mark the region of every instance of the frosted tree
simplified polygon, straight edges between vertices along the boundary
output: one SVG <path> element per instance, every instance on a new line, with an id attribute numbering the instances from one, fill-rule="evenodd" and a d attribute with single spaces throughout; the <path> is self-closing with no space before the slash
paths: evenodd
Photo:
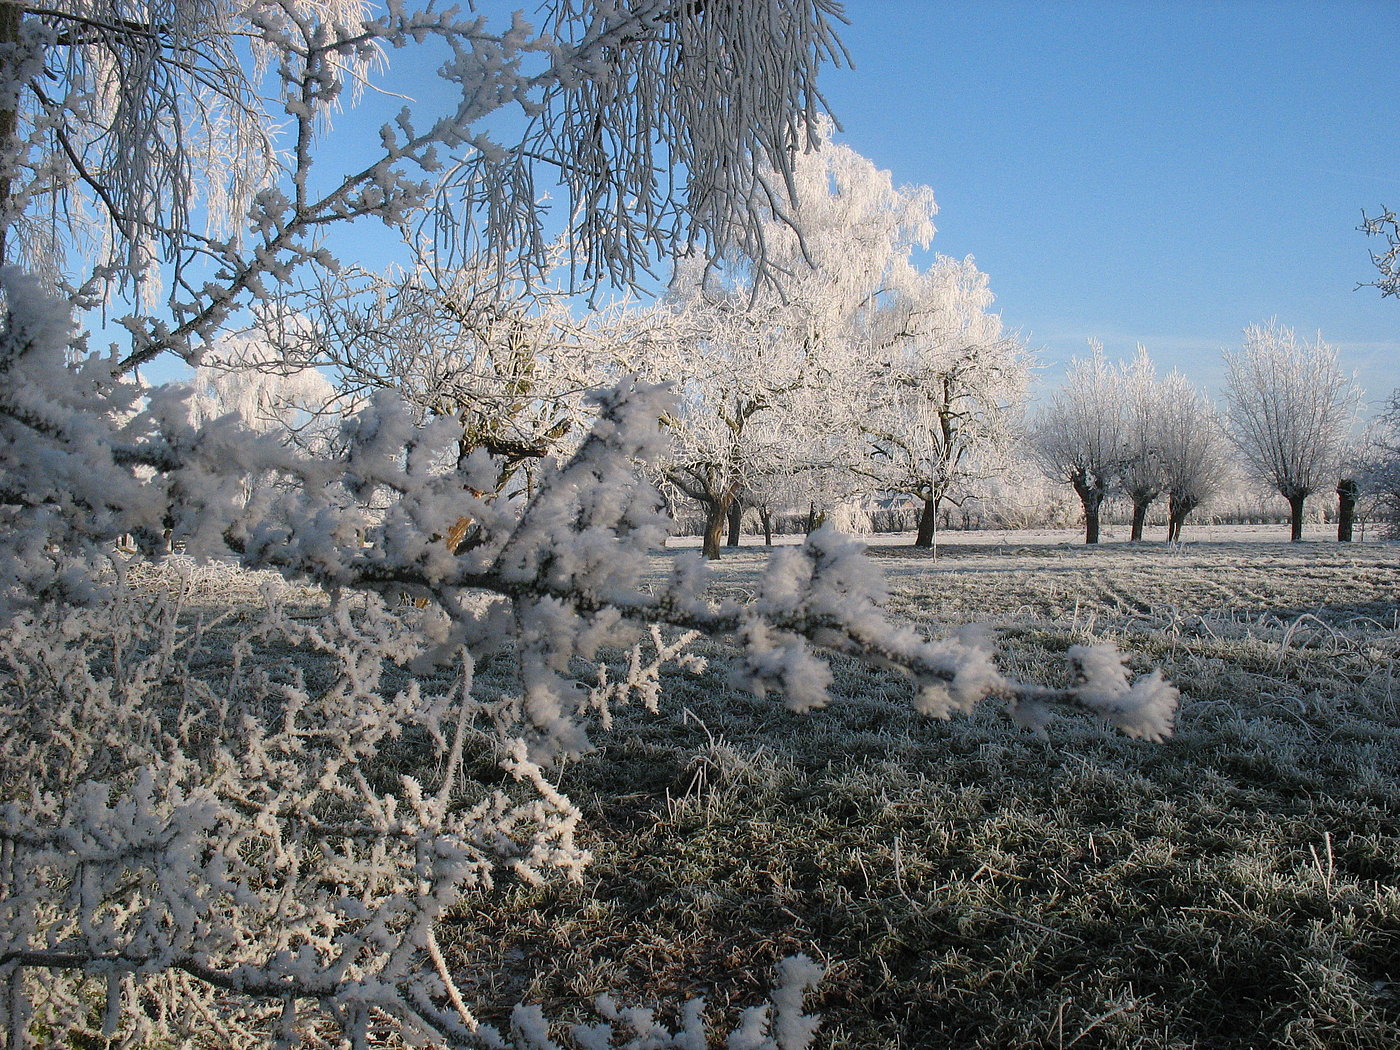
<path id="1" fill-rule="evenodd" d="M 1036 419 L 1032 431 L 1032 446 L 1040 464 L 1049 478 L 1071 485 L 1082 503 L 1086 544 L 1099 543 L 1101 508 L 1122 470 L 1126 440 L 1125 422 L 1118 371 L 1104 358 L 1101 345 L 1092 341 L 1090 357 L 1072 359 L 1063 385 Z"/>
<path id="2" fill-rule="evenodd" d="M 1245 330 L 1242 350 L 1223 354 L 1227 372 L 1225 390 L 1227 432 L 1242 456 L 1250 476 L 1280 493 L 1290 504 L 1291 540 L 1301 541 L 1305 500 L 1310 494 L 1336 484 L 1342 455 L 1361 394 L 1353 378 L 1339 368 L 1336 349 L 1319 339 L 1311 343 L 1300 341 L 1292 330 L 1273 322 Z"/>
<path id="3" fill-rule="evenodd" d="M 617 377 L 616 363 L 640 337 L 645 317 L 616 309 L 575 318 L 567 290 L 543 279 L 527 280 L 524 274 L 505 275 L 480 256 L 472 264 L 443 270 L 422 259 L 412 270 L 378 274 L 353 271 L 328 277 L 318 295 L 309 298 L 311 324 L 303 314 L 263 308 L 260 328 L 271 333 L 285 361 L 326 372 L 342 404 L 363 405 L 379 391 L 391 390 L 413 407 L 417 419 L 451 418 L 462 426 L 458 457 L 461 462 L 480 449 L 495 457 L 502 470 L 490 491 L 504 491 L 523 468 L 528 475 L 543 458 L 562 454 L 575 445 L 587 420 L 584 393 Z"/>
<path id="4" fill-rule="evenodd" d="M 848 147 L 830 142 L 831 125 L 820 128 L 821 150 L 793 160 L 794 205 L 764 196 L 769 215 L 762 227 L 762 258 L 740 248 L 714 256 L 698 253 L 678 263 L 670 297 L 690 317 L 694 334 L 676 341 L 673 355 L 650 355 L 645 374 L 679 382 L 683 415 L 678 420 L 677 466 L 669 481 L 703 508 L 706 516 L 706 552 L 717 557 L 725 516 L 747 487 L 763 488 L 763 476 L 777 472 L 833 481 L 840 488 L 861 453 L 860 420 L 868 349 L 878 340 L 890 342 L 890 306 L 896 292 L 918 278 L 908 256 L 932 235 L 933 197 L 926 187 L 895 190 L 889 175 Z M 814 502 L 828 503 L 846 493 L 813 493 Z"/>
<path id="5" fill-rule="evenodd" d="M 1388 208 L 1382 208 L 1379 214 L 1372 216 L 1363 215 L 1363 221 L 1359 229 L 1370 236 L 1381 238 L 1385 245 L 1381 251 L 1371 253 L 1372 262 L 1380 276 L 1371 283 L 1380 290 L 1382 296 L 1400 296 L 1400 218 Z"/>
<path id="6" fill-rule="evenodd" d="M 784 284 L 780 301 L 762 286 L 755 289 L 759 306 L 776 315 L 781 307 L 806 323 L 797 333 L 809 364 L 809 398 L 805 408 L 808 481 L 824 480 L 831 492 L 812 492 L 811 504 L 829 506 L 873 492 L 913 493 L 923 504 L 918 543 L 931 546 L 941 504 L 963 498 L 973 486 L 999 473 L 1017 436 L 1029 362 L 1019 341 L 1002 330 L 985 277 L 970 259 L 937 258 L 926 270 L 914 265 L 913 252 L 930 244 L 936 207 L 932 190 L 925 186 L 894 187 L 890 174 L 846 146 L 828 142 L 818 154 L 798 160 L 796 172 L 799 206 L 769 230 L 770 255 L 795 276 Z"/>
<path id="7" fill-rule="evenodd" d="M 661 322 L 671 327 L 669 340 L 655 338 L 661 327 L 653 324 L 648 352 L 636 355 L 636 368 L 652 379 L 676 384 L 677 409 L 666 418 L 673 442 L 662 471 L 668 484 L 700 507 L 705 519 L 702 548 L 705 558 L 718 558 L 728 516 L 747 489 L 761 489 L 765 476 L 793 470 L 802 451 L 800 434 L 808 432 L 801 411 L 813 366 L 801 342 L 794 340 L 792 308 L 774 312 L 752 308 L 743 294 L 709 289 L 701 269 L 681 267 L 673 281 L 670 302 L 675 311 Z"/>
<path id="8" fill-rule="evenodd" d="M 1357 458 L 1357 472 L 1360 490 L 1375 502 L 1387 533 L 1393 536 L 1400 532 L 1400 389 L 1391 393 L 1379 415 L 1368 428 L 1362 451 Z"/>
<path id="9" fill-rule="evenodd" d="M 1168 499 L 1168 541 L 1180 542 L 1185 520 L 1193 511 L 1216 495 L 1225 485 L 1230 469 L 1230 450 L 1216 407 L 1207 395 L 1193 388 L 1185 376 L 1174 370 L 1162 380 L 1156 445 L 1163 478 L 1163 489 Z"/>
<path id="10" fill-rule="evenodd" d="M 756 279 L 752 262 L 736 256 L 712 260 L 703 271 L 703 287 L 723 289 L 735 309 L 742 300 L 773 339 L 785 338 L 793 362 L 801 362 L 803 381 L 784 395 L 802 411 L 788 413 L 785 430 L 802 436 L 792 447 L 786 470 L 804 480 L 813 514 L 872 491 L 914 492 L 925 504 L 921 542 L 930 544 L 939 504 L 961 497 L 962 488 L 997 472 L 1013 440 L 1027 373 L 1024 351 L 988 309 L 992 295 L 972 260 L 939 259 L 925 271 L 914 265 L 912 252 L 929 244 L 936 207 L 929 187 L 894 187 L 890 175 L 846 146 L 827 142 L 819 152 L 795 164 L 798 205 L 765 228 L 769 261 L 787 275 L 780 288 Z M 752 381 L 760 389 L 772 380 L 756 371 Z"/>
<path id="11" fill-rule="evenodd" d="M 976 494 L 978 485 L 1002 474 L 1020 437 L 1030 360 L 1021 341 L 1004 333 L 999 316 L 988 311 L 992 299 L 986 275 L 977 270 L 971 258 L 959 261 L 941 257 L 912 283 L 913 288 L 896 302 L 901 334 L 867 357 L 868 406 L 858 424 L 872 447 L 869 458 L 856 468 L 882 491 L 912 495 L 922 502 L 915 546 L 935 548 L 938 517 L 944 502 L 959 503 Z"/>
<path id="12" fill-rule="evenodd" d="M 1162 446 L 1167 391 L 1156 375 L 1155 368 L 1145 348 L 1139 345 L 1133 360 L 1120 366 L 1118 379 L 1120 392 L 1124 441 L 1117 483 L 1132 505 L 1130 541 L 1141 542 L 1148 511 L 1152 502 L 1165 491 L 1167 480 Z"/>

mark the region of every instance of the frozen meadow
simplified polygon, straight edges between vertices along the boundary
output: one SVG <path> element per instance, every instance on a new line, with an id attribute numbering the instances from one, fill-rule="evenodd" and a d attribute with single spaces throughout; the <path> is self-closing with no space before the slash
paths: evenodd
<path id="1" fill-rule="evenodd" d="M 624 707 L 590 754 L 566 764 L 555 781 L 581 813 L 577 836 L 592 858 L 580 882 L 503 880 L 455 905 L 438 927 L 443 957 L 482 1020 L 506 1027 L 515 1003 L 539 1003 L 554 1020 L 590 1020 L 599 993 L 637 1004 L 703 997 L 714 1016 L 727 1016 L 764 996 L 775 962 L 801 952 L 827 972 L 807 1006 L 824 1018 L 816 1046 L 1392 1047 L 1400 1030 L 1400 682 L 1400 547 L 1393 543 L 1282 542 L 1277 526 L 1189 530 L 1186 544 L 1108 542 L 1094 550 L 1059 532 L 949 534 L 937 561 L 900 543 L 875 542 L 870 552 L 890 582 L 890 613 L 933 632 L 983 621 L 998 631 L 1005 673 L 1051 681 L 1072 644 L 1115 642 L 1137 671 L 1159 666 L 1184 692 L 1174 737 L 1159 745 L 1127 739 L 1087 715 L 1057 715 L 1039 739 L 982 704 L 973 715 L 940 723 L 912 711 L 903 679 L 836 657 L 832 706 L 802 715 L 732 687 L 721 642 L 698 642 L 710 669 L 666 672 L 657 712 Z M 231 640 L 271 593 L 291 618 L 314 623 L 324 598 L 263 578 L 186 565 L 187 613 L 222 618 L 211 630 Z M 750 598 L 768 551 L 745 546 L 716 565 L 715 596 Z M 383 743 L 373 763 L 383 776 L 421 768 L 423 741 L 411 733 Z M 483 792 L 503 778 L 486 735 L 469 741 L 463 781 Z M 651 573 L 662 580 L 678 553 L 654 554 Z M 493 668 L 483 662 L 474 688 L 489 697 Z M 316 661 L 304 651 L 269 654 L 283 660 Z"/>
<path id="2" fill-rule="evenodd" d="M 1069 545 L 1070 533 L 957 534 L 936 563 L 902 545 L 871 550 L 890 581 L 893 612 L 934 628 L 994 618 L 1010 673 L 1057 665 L 1070 644 L 1112 640 L 1142 668 L 1157 664 L 1184 692 L 1175 737 L 1159 746 L 1123 739 L 1085 717 L 1056 718 L 1042 741 L 988 711 L 942 724 L 912 713 L 898 685 L 855 665 L 841 669 L 832 708 L 800 717 L 732 691 L 716 676 L 676 680 L 664 711 L 569 770 L 561 784 L 585 810 L 596 862 L 583 887 L 565 893 L 523 893 L 487 922 L 464 922 L 461 947 L 513 965 L 521 995 L 563 1002 L 602 987 L 660 985 L 742 1000 L 776 957 L 804 950 L 829 968 L 819 997 L 824 1046 L 1390 1047 L 1400 1035 L 1400 682 L 1400 546 L 1380 543 L 1282 543 L 1278 526 L 1189 531 L 1186 545 Z M 744 549 L 722 561 L 724 585 L 743 593 L 760 564 Z"/>

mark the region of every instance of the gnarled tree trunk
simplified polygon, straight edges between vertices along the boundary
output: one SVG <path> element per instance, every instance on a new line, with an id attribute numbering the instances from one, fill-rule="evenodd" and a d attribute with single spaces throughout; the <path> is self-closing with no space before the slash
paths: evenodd
<path id="1" fill-rule="evenodd" d="M 1295 493 L 1293 494 L 1285 494 L 1290 507 L 1290 527 L 1291 531 L 1290 538 L 1291 542 L 1300 542 L 1303 537 L 1303 518 L 1306 493 Z"/>
<path id="2" fill-rule="evenodd" d="M 1359 491 L 1358 483 L 1352 478 L 1346 478 L 1341 480 L 1337 488 L 1339 506 L 1337 538 L 1339 542 L 1351 542 L 1353 538 L 1356 504 Z"/>
<path id="3" fill-rule="evenodd" d="M 925 498 L 914 545 L 923 548 L 936 548 L 939 509 L 941 501 L 935 498 Z"/>
<path id="4" fill-rule="evenodd" d="M 1180 542 L 1185 520 L 1198 504 L 1199 500 L 1181 499 L 1170 495 L 1168 505 L 1168 542 Z"/>
<path id="5" fill-rule="evenodd" d="M 1100 517 L 1102 504 L 1106 495 L 1104 487 L 1090 485 L 1083 481 L 1077 479 L 1073 484 L 1076 492 L 1080 497 L 1083 508 L 1085 523 L 1085 544 L 1097 544 L 1100 540 Z"/>
<path id="6" fill-rule="evenodd" d="M 733 496 L 726 496 L 703 504 L 706 516 L 702 545 L 702 553 L 705 558 L 713 560 L 719 558 L 724 537 L 729 507 L 733 500 Z"/>

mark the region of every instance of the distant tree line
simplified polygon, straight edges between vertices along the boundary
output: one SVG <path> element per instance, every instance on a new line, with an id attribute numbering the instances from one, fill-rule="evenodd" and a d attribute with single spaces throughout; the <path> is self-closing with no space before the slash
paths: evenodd
<path id="1" fill-rule="evenodd" d="M 588 432 L 587 391 L 629 375 L 673 385 L 677 407 L 664 421 L 671 448 L 652 469 L 679 529 L 700 534 L 707 558 L 738 544 L 746 528 L 765 540 L 832 521 L 864 531 L 914 532 L 914 545 L 935 549 L 940 529 L 1083 526 L 1086 543 L 1099 542 L 1105 520 L 1124 519 L 1135 543 L 1156 523 L 1176 542 L 1192 515 L 1233 493 L 1221 516 L 1256 522 L 1280 516 L 1276 509 L 1240 507 L 1242 489 L 1277 493 L 1294 540 L 1300 539 L 1310 503 L 1337 498 L 1338 537 L 1350 539 L 1357 523 L 1392 519 L 1397 506 L 1395 402 L 1360 442 L 1350 441 L 1361 393 L 1322 338 L 1309 342 L 1276 322 L 1247 328 L 1239 351 L 1225 351 L 1226 381 L 1219 403 L 1176 370 L 1160 376 L 1145 347 L 1127 362 L 1111 362 L 1094 342 L 1037 414 L 1027 413 L 1033 353 L 994 313 L 988 279 L 971 258 L 918 261 L 933 236 L 936 205 L 929 187 L 902 187 L 819 125 L 820 150 L 793 158 L 790 178 L 797 202 L 758 206 L 754 237 L 722 251 L 691 250 L 674 258 L 666 292 L 648 305 L 627 301 L 579 315 L 568 287 L 484 257 L 448 269 L 427 264 L 385 276 L 349 270 L 325 278 L 316 294 L 260 306 L 259 346 L 238 335 L 206 352 L 198 383 L 205 415 L 231 409 L 274 418 L 304 439 L 388 389 L 406 400 L 422 422 L 446 416 L 462 427 L 459 461 L 482 449 L 495 458 L 496 474 L 478 483 L 496 497 L 525 493 Z M 554 269 L 567 273 L 566 251 L 553 255 Z"/>

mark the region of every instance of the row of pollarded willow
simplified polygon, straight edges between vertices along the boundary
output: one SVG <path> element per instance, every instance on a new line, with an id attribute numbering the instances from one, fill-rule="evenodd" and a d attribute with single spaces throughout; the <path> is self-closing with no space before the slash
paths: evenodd
<path id="1" fill-rule="evenodd" d="M 1109 364 L 1097 343 L 1088 357 L 1074 359 L 1065 382 L 1036 421 L 1032 444 L 1048 477 L 1072 485 L 1083 506 L 1086 543 L 1098 543 L 1101 507 L 1110 494 L 1123 493 L 1133 505 L 1131 540 L 1141 541 L 1149 505 L 1162 494 L 1168 497 L 1168 539 L 1179 539 L 1186 516 L 1226 484 L 1232 459 L 1239 458 L 1250 478 L 1280 493 L 1289 502 L 1292 540 L 1301 540 L 1305 498 L 1343 483 L 1348 437 L 1361 395 L 1352 378 L 1341 370 L 1335 349 L 1319 339 L 1312 343 L 1299 340 L 1291 330 L 1273 323 L 1246 329 L 1241 351 L 1227 353 L 1224 415 L 1178 371 L 1160 379 L 1143 347 L 1129 364 Z"/>

